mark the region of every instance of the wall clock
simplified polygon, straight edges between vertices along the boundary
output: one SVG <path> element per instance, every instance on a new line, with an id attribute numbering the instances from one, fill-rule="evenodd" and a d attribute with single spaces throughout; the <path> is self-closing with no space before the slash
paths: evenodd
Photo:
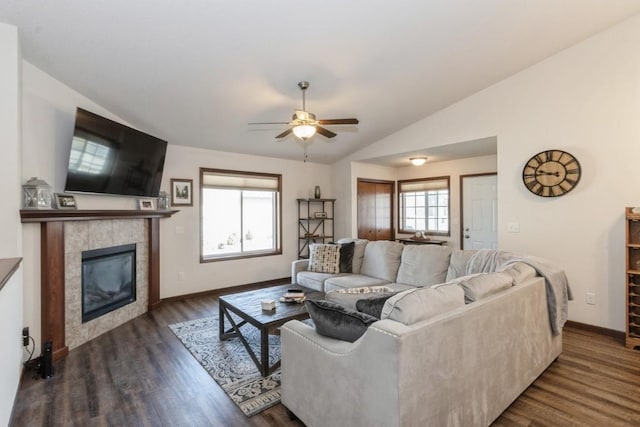
<path id="1" fill-rule="evenodd" d="M 537 195 L 543 197 L 554 197 L 561 196 L 572 190 L 579 182 L 581 175 L 581 169 L 580 164 L 574 156 L 564 151 L 554 149 L 541 152 L 535 155 L 528 161 L 524 167 L 522 177 L 524 184 L 528 190 Z"/>

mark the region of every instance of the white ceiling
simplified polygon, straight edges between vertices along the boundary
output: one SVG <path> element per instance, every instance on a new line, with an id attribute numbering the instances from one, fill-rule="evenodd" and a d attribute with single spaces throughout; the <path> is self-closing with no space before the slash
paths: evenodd
<path id="1" fill-rule="evenodd" d="M 327 0 L 323 1 L 287 0 L 270 1 L 262 0 L 121 0 L 99 1 L 75 0 L 3 0 L 0 4 L 0 21 L 19 27 L 23 58 L 142 130 L 168 140 L 173 144 L 291 159 L 302 159 L 302 150 L 291 135 L 278 144 L 273 137 L 287 126 L 247 126 L 248 122 L 287 121 L 302 102 L 297 82 L 305 79 L 312 84 L 307 92 L 307 109 L 321 118 L 358 117 L 359 126 L 327 126 L 339 135 L 329 142 L 319 135 L 309 148 L 309 160 L 329 164 L 492 84 L 640 11 L 640 0 Z"/>

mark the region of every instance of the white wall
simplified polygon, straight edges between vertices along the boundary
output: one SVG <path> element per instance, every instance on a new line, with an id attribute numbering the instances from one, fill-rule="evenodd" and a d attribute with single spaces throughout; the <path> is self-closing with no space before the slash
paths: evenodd
<path id="1" fill-rule="evenodd" d="M 310 197 L 315 185 L 321 185 L 323 197 L 333 197 L 331 167 L 326 165 L 190 148 L 173 145 L 169 142 L 161 189 L 170 192 L 170 178 L 194 179 L 194 207 L 179 207 L 180 212 L 171 218 L 161 220 L 160 238 L 161 268 L 161 298 L 286 277 L 290 275 L 291 261 L 297 258 L 297 204 L 295 199 Z M 199 264 L 199 167 L 278 173 L 283 174 L 283 255 Z M 80 107 L 123 123 L 124 121 L 77 92 L 28 63 L 23 62 L 23 138 L 24 152 L 22 182 L 33 176 L 44 178 L 58 193 L 63 190 L 66 177 L 67 158 L 72 137 L 76 107 Z M 23 228 L 25 284 L 25 320 L 39 344 L 40 330 L 40 232 L 38 224 L 24 224 Z M 75 195 L 80 209 L 137 209 L 136 198 L 92 195 Z M 176 234 L 176 227 L 182 227 L 185 234 Z M 178 272 L 184 272 L 185 280 L 179 280 Z"/>
<path id="2" fill-rule="evenodd" d="M 371 158 L 496 135 L 497 139 L 499 245 L 502 249 L 546 257 L 565 269 L 576 297 L 569 307 L 569 319 L 617 330 L 624 330 L 625 316 L 624 207 L 640 205 L 639 167 L 640 147 L 640 24 L 640 14 L 396 133 L 355 154 L 345 161 Z M 548 148 L 564 149 L 575 155 L 581 163 L 583 171 L 581 182 L 573 191 L 560 198 L 540 198 L 530 193 L 521 182 L 522 167 L 533 154 Z M 506 233 L 507 222 L 520 222 L 520 233 Z M 585 303 L 585 292 L 596 292 L 597 304 L 592 306 Z"/>
<path id="3" fill-rule="evenodd" d="M 0 212 L 1 235 L 0 244 L 0 258 L 21 257 L 22 251 L 19 211 L 21 197 L 20 176 L 20 56 L 17 28 L 0 23 L 0 95 L 0 144 L 2 148 L 2 157 L 0 161 L 0 198 L 2 205 Z M 23 311 L 22 268 L 21 266 L 0 291 L 0 357 L 2 364 L 0 371 L 0 425 L 7 425 L 10 417 L 22 369 L 23 351 L 20 338 L 23 324 Z"/>
<path id="4" fill-rule="evenodd" d="M 168 192 L 170 178 L 181 178 L 194 179 L 194 207 L 180 207 L 180 212 L 169 219 L 161 221 L 161 298 L 286 277 L 290 276 L 291 261 L 297 258 L 298 229 L 297 198 L 313 197 L 314 185 L 320 185 L 323 198 L 333 198 L 331 166 L 312 163 L 230 153 L 169 145 L 162 186 Z M 283 255 L 204 263 L 199 262 L 199 167 L 282 174 L 282 234 Z M 185 234 L 176 234 L 176 227 L 184 227 Z M 184 272 L 185 280 L 179 280 L 179 272 Z M 336 207 L 340 206 L 342 200 L 336 200 Z"/>

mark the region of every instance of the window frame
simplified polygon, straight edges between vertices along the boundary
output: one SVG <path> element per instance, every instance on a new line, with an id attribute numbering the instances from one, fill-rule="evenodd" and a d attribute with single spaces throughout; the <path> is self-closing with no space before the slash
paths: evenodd
<path id="1" fill-rule="evenodd" d="M 215 262 L 278 255 L 282 255 L 283 251 L 282 242 L 282 174 L 277 174 L 257 172 L 232 170 L 200 167 L 200 174 L 199 192 L 200 200 L 200 222 L 199 241 L 200 263 Z M 236 253 L 225 255 L 218 255 L 214 256 L 210 255 L 205 256 L 203 252 L 204 234 L 204 191 L 207 187 L 204 184 L 204 177 L 208 174 L 230 175 L 245 176 L 259 178 L 273 178 L 277 179 L 277 183 L 275 209 L 276 218 L 274 222 L 275 231 L 274 235 L 276 240 L 275 249 L 262 251 Z M 242 224 L 242 216 L 240 220 Z"/>
<path id="2" fill-rule="evenodd" d="M 398 196 L 397 200 L 398 226 L 399 233 L 413 234 L 417 231 L 424 231 L 424 234 L 434 236 L 451 236 L 451 195 L 450 176 L 439 176 L 437 177 L 430 177 L 401 180 L 397 180 L 397 192 Z M 406 229 L 403 227 L 405 222 L 403 196 L 408 191 L 402 191 L 402 185 L 404 184 L 426 182 L 432 182 L 435 181 L 446 181 L 446 189 L 448 193 L 447 214 L 448 231 L 413 230 Z M 427 205 L 425 201 L 425 219 L 428 219 Z"/>

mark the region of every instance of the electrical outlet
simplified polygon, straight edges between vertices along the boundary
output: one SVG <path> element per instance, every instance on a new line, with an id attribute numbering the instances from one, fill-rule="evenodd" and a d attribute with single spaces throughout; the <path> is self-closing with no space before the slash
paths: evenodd
<path id="1" fill-rule="evenodd" d="M 587 292 L 586 295 L 586 303 L 590 305 L 595 305 L 596 303 L 596 294 L 592 292 Z"/>
<path id="2" fill-rule="evenodd" d="M 24 347 L 28 346 L 29 342 L 29 327 L 24 327 L 22 330 L 22 335 L 23 345 Z"/>
<path id="3" fill-rule="evenodd" d="M 178 272 L 178 278 L 180 281 L 184 281 L 185 279 L 185 273 L 183 272 Z"/>

